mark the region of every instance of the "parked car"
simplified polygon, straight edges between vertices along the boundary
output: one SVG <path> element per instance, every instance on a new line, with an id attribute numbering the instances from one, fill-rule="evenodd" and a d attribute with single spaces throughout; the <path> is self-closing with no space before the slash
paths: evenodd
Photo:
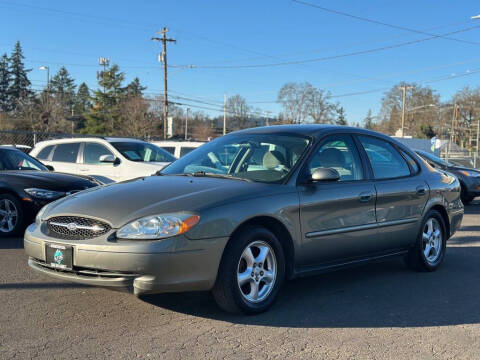
<path id="1" fill-rule="evenodd" d="M 155 141 L 152 143 L 158 146 L 167 151 L 178 159 L 178 158 L 182 157 L 198 147 L 202 146 L 206 142 L 183 141 Z"/>
<path id="2" fill-rule="evenodd" d="M 2 144 L 4 145 L 0 145 L 2 147 L 12 147 L 22 151 L 26 153 L 29 153 L 31 151 L 32 147 L 27 145 L 13 144 Z"/>
<path id="3" fill-rule="evenodd" d="M 11 147 L 1 147 L 0 148 L 0 237 L 5 237 L 17 235 L 24 231 L 25 227 L 32 222 L 37 213 L 43 206 L 52 201 L 76 192 L 97 186 L 99 183 L 93 179 L 70 175 L 51 172 L 42 164 L 35 159 L 21 151 Z"/>
<path id="4" fill-rule="evenodd" d="M 419 155 L 432 166 L 449 172 L 456 176 L 459 180 L 461 185 L 461 199 L 464 204 L 469 204 L 473 201 L 475 197 L 480 196 L 480 171 L 472 168 L 456 165 L 450 162 L 447 163 L 446 161 L 430 153 L 416 149 L 416 153 Z"/>
<path id="5" fill-rule="evenodd" d="M 91 189 L 49 205 L 36 217 L 36 222 L 26 230 L 24 244 L 30 267 L 40 273 L 64 280 L 94 285 L 131 288 L 135 294 L 203 290 L 211 290 L 219 307 L 232 312 L 256 313 L 266 310 L 274 301 L 285 279 L 393 256 L 404 256 L 408 266 L 419 271 L 435 271 L 445 258 L 447 241 L 460 225 L 463 215 L 463 205 L 460 199 L 460 184 L 455 177 L 436 170 L 420 160 L 414 152 L 387 136 L 363 129 L 322 125 L 291 125 L 248 129 L 217 138 L 174 162 L 156 176 Z M 219 160 L 225 149 L 237 151 L 227 164 Z M 257 152 L 262 153 L 262 164 L 257 164 Z"/>
<path id="6" fill-rule="evenodd" d="M 129 138 L 96 137 L 80 138 L 59 139 L 39 142 L 29 154 L 39 159 L 45 164 L 54 166 L 57 171 L 68 173 L 84 175 L 90 175 L 104 182 L 115 181 L 122 181 L 153 174 L 176 159 L 166 151 L 148 142 Z"/>

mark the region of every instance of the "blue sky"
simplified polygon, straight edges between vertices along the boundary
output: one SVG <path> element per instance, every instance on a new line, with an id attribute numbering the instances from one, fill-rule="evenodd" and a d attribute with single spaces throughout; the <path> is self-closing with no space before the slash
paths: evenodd
<path id="1" fill-rule="evenodd" d="M 478 44 L 471 44 L 439 38 L 366 54 L 341 57 L 337 56 L 424 39 L 430 36 L 388 27 L 330 13 L 289 0 L 199 1 L 178 0 L 174 1 L 116 1 L 0 0 L 0 52 L 10 52 L 15 42 L 20 40 L 24 48 L 27 66 L 33 69 L 30 75 L 34 87 L 39 89 L 46 85 L 46 74 L 38 69 L 40 65 L 48 65 L 53 75 L 63 63 L 79 84 L 82 80 L 95 89 L 98 56 L 108 57 L 125 72 L 128 81 L 138 76 L 149 94 L 160 94 L 163 90 L 162 69 L 156 58 L 161 46 L 149 40 L 155 32 L 165 25 L 170 29 L 169 36 L 177 39 L 177 44 L 168 46 L 169 65 L 196 65 L 193 69 L 169 69 L 169 89 L 172 95 L 193 98 L 211 104 L 222 104 L 223 94 L 244 96 L 251 105 L 275 114 L 281 109 L 275 102 L 279 88 L 288 81 L 308 82 L 331 93 L 345 108 L 349 123 L 361 121 L 369 109 L 378 112 L 384 90 L 401 81 L 412 81 L 431 86 L 446 100 L 459 89 L 467 85 L 477 87 L 480 82 L 480 53 L 480 20 L 471 21 L 469 17 L 480 14 L 480 4 L 471 0 L 404 1 L 380 0 L 360 1 L 304 0 L 309 3 L 386 23 L 437 34 L 450 33 L 475 26 L 479 27 L 449 36 Z M 251 68 L 208 68 L 212 66 L 260 65 L 322 58 L 337 58 L 300 64 Z M 198 105 L 212 108 L 217 106 L 190 102 Z M 218 112 L 206 111 L 214 116 Z"/>

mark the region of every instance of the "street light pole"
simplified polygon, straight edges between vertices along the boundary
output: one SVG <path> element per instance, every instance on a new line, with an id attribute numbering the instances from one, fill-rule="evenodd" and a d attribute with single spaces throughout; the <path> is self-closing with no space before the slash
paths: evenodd
<path id="1" fill-rule="evenodd" d="M 187 108 L 186 110 L 185 127 L 185 140 L 189 139 L 188 138 L 188 122 L 189 110 L 191 109 Z"/>

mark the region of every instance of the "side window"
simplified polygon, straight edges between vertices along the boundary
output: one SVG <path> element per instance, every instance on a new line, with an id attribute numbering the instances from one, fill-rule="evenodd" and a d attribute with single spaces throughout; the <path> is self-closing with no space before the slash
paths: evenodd
<path id="1" fill-rule="evenodd" d="M 86 143 L 85 144 L 84 151 L 83 155 L 85 164 L 102 164 L 100 161 L 100 157 L 103 155 L 113 155 L 107 148 L 100 144 L 92 142 L 88 142 Z"/>
<path id="2" fill-rule="evenodd" d="M 352 138 L 347 135 L 338 135 L 327 138 L 309 161 L 308 168 L 311 175 L 316 168 L 332 168 L 338 171 L 340 175 L 340 181 L 363 180 L 363 171 L 360 158 Z"/>
<path id="3" fill-rule="evenodd" d="M 181 147 L 180 152 L 180 157 L 181 157 L 187 154 L 196 148 L 192 147 Z"/>
<path id="4" fill-rule="evenodd" d="M 53 149 L 54 145 L 50 145 L 44 148 L 38 153 L 37 158 L 41 160 L 47 160 L 50 154 L 52 149 Z"/>
<path id="5" fill-rule="evenodd" d="M 174 155 L 175 153 L 175 147 L 162 147 L 164 146 L 160 147 L 165 150 L 171 154 Z"/>
<path id="6" fill-rule="evenodd" d="M 79 151 L 80 143 L 66 143 L 62 144 L 58 144 L 55 149 L 54 152 L 53 156 L 52 161 L 62 162 L 75 163 L 77 159 L 78 151 Z"/>
<path id="7" fill-rule="evenodd" d="M 408 176 L 410 175 L 410 170 L 405 160 L 395 148 L 389 142 L 379 139 L 366 136 L 359 136 L 359 139 L 365 150 L 369 159 L 376 179 L 396 178 Z"/>
<path id="8" fill-rule="evenodd" d="M 409 164 L 412 170 L 412 172 L 413 174 L 417 174 L 419 171 L 420 170 L 418 165 L 416 162 L 410 155 L 403 151 L 401 151 L 403 156 L 407 159 L 407 161 Z"/>

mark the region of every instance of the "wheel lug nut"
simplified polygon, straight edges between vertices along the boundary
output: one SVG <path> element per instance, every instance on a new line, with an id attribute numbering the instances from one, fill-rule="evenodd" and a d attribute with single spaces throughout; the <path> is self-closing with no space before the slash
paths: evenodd
<path id="1" fill-rule="evenodd" d="M 261 270 L 260 275 L 263 276 L 264 274 L 263 270 L 262 272 Z"/>
<path id="2" fill-rule="evenodd" d="M 253 273 L 252 271 L 251 276 L 254 277 L 254 272 Z"/>

